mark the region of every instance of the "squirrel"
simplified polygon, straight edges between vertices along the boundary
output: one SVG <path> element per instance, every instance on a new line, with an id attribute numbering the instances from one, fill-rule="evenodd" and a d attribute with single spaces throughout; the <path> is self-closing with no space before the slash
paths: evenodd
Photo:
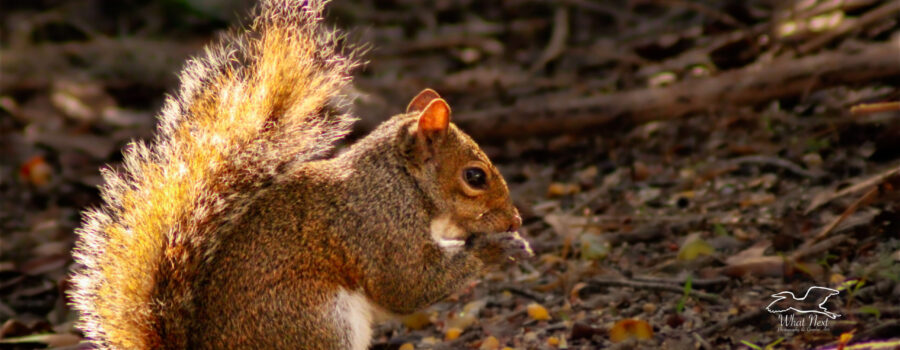
<path id="1" fill-rule="evenodd" d="M 341 37 L 320 23 L 325 0 L 262 0 L 248 28 L 227 35 L 199 57 L 189 60 L 180 75 L 181 89 L 166 99 L 156 134 L 150 142 L 136 141 L 126 145 L 122 170 L 103 169 L 102 205 L 86 211 L 73 254 L 78 265 L 72 277 L 71 304 L 82 315 L 78 326 L 96 347 L 114 349 L 300 348 L 305 349 L 367 349 L 377 316 L 409 313 L 435 303 L 460 289 L 490 266 L 533 256 L 527 242 L 516 233 L 522 222 L 503 177 L 476 143 L 450 121 L 451 108 L 435 91 L 426 89 L 410 101 L 405 113 L 394 116 L 339 153 L 333 143 L 347 135 L 355 118 L 345 111 L 350 99 L 344 95 L 359 51 L 340 46 Z"/>

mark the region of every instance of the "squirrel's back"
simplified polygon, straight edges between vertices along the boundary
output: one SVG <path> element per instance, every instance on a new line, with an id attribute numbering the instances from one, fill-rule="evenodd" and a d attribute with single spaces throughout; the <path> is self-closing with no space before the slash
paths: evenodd
<path id="1" fill-rule="evenodd" d="M 216 251 L 215 229 L 241 211 L 243 205 L 269 183 L 277 180 L 281 170 L 293 163 L 313 160 L 330 152 L 334 141 L 348 133 L 352 118 L 339 112 L 345 103 L 342 92 L 356 63 L 351 54 L 343 54 L 337 44 L 337 36 L 320 25 L 323 0 L 263 0 L 249 29 L 226 36 L 219 44 L 209 47 L 204 54 L 188 62 L 181 74 L 181 90 L 167 99 L 154 140 L 132 142 L 124 153 L 124 167 L 120 172 L 106 169 L 103 174 L 107 184 L 100 189 L 104 204 L 86 212 L 74 255 L 81 267 L 74 275 L 73 305 L 82 313 L 82 330 L 100 347 L 135 349 L 164 348 L 183 348 L 186 343 L 185 325 L 179 324 L 191 312 L 192 284 L 199 265 Z"/>

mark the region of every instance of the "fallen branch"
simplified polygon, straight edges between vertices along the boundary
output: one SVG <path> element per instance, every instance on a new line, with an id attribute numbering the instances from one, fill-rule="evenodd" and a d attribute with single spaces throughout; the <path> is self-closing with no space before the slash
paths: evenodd
<path id="1" fill-rule="evenodd" d="M 571 98 L 543 98 L 539 96 L 518 101 L 515 105 L 461 113 L 455 115 L 455 122 L 478 139 L 485 140 L 529 136 L 584 132 L 614 120 L 625 119 L 638 123 L 654 120 L 669 119 L 726 106 L 752 105 L 779 98 L 802 95 L 811 91 L 831 86 L 866 82 L 900 75 L 900 43 L 894 41 L 866 45 L 856 50 L 834 51 L 801 58 L 786 57 L 769 63 L 760 63 L 705 79 L 683 81 L 664 88 L 650 88 L 596 96 Z"/>

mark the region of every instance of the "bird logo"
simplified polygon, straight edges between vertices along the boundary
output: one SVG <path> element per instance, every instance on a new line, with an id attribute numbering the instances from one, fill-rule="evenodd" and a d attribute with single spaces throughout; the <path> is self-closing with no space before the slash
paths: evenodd
<path id="1" fill-rule="evenodd" d="M 775 300 L 765 308 L 771 313 L 781 313 L 790 310 L 800 313 L 813 313 L 820 314 L 835 319 L 841 315 L 831 312 L 824 305 L 831 296 L 838 295 L 839 290 L 817 286 L 813 286 L 807 289 L 806 293 L 803 297 L 797 298 L 791 291 L 784 291 L 771 295 Z"/>

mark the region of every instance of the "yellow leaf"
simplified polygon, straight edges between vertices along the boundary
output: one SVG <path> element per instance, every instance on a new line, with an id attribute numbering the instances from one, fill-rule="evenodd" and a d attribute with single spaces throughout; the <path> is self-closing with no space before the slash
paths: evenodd
<path id="1" fill-rule="evenodd" d="M 428 314 L 424 312 L 415 312 L 415 313 L 403 316 L 401 320 L 404 325 L 408 328 L 412 330 L 420 330 L 422 329 L 431 323 L 430 319 Z"/>
<path id="2" fill-rule="evenodd" d="M 458 338 L 461 334 L 463 330 L 459 328 L 453 327 L 451 327 L 445 330 L 445 340 L 448 341 L 454 340 Z"/>
<path id="3" fill-rule="evenodd" d="M 530 317 L 535 320 L 541 321 L 550 320 L 551 318 L 546 308 L 539 304 L 535 303 L 532 303 L 527 306 L 527 312 Z"/>
<path id="4" fill-rule="evenodd" d="M 482 350 L 496 350 L 500 348 L 500 343 L 499 341 L 496 337 L 492 336 L 488 336 L 482 343 L 479 349 Z"/>
<path id="5" fill-rule="evenodd" d="M 714 248 L 708 243 L 699 237 L 699 235 L 690 235 L 686 240 L 679 250 L 677 258 L 680 260 L 691 261 L 702 255 L 710 255 L 714 253 Z"/>
<path id="6" fill-rule="evenodd" d="M 553 346 L 558 346 L 560 342 L 559 338 L 555 337 L 556 336 L 552 336 L 547 339 L 547 341 L 548 345 Z"/>
<path id="7" fill-rule="evenodd" d="M 553 182 L 548 187 L 546 196 L 549 198 L 554 198 L 563 196 L 576 194 L 580 192 L 580 188 L 577 184 L 565 183 Z"/>
<path id="8" fill-rule="evenodd" d="M 611 341 L 616 343 L 621 342 L 629 338 L 635 338 L 641 340 L 653 338 L 653 331 L 651 326 L 645 321 L 634 319 L 626 319 L 617 322 L 609 331 Z"/>

